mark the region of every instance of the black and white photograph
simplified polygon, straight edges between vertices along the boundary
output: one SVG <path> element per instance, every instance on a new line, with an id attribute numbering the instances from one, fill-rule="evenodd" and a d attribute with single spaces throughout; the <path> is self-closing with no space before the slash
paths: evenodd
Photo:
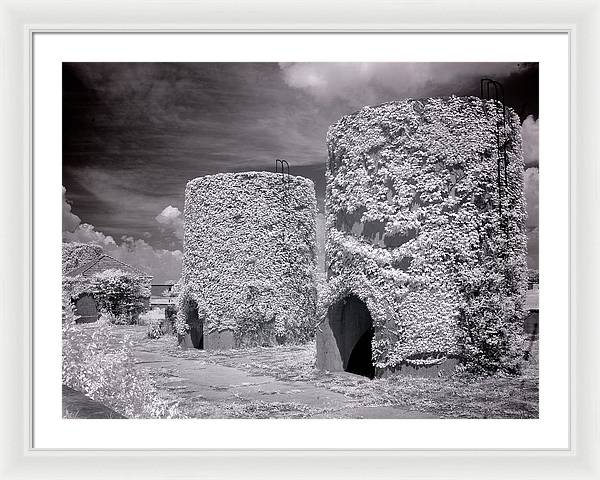
<path id="1" fill-rule="evenodd" d="M 62 62 L 62 419 L 539 419 L 539 63 L 450 63 L 373 62 L 369 63 L 146 63 Z"/>

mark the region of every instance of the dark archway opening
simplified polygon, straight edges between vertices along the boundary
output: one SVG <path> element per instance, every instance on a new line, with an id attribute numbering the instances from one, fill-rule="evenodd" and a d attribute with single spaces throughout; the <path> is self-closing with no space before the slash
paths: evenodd
<path id="1" fill-rule="evenodd" d="M 193 347 L 197 349 L 204 349 L 203 323 L 199 316 L 197 303 L 193 300 L 189 299 L 187 306 L 187 313 L 186 317 L 189 328 L 190 339 Z"/>
<path id="2" fill-rule="evenodd" d="M 344 371 L 368 377 L 372 379 L 375 375 L 375 369 L 372 359 L 372 341 L 374 333 L 373 322 L 369 311 L 365 303 L 356 296 L 351 295 L 331 306 L 329 310 L 329 321 L 341 358 Z"/>

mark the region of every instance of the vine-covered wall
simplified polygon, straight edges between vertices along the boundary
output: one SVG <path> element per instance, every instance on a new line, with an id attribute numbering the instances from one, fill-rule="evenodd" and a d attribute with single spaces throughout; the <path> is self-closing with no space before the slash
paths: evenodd
<path id="1" fill-rule="evenodd" d="M 205 342 L 212 332 L 233 332 L 235 346 L 260 345 L 303 342 L 309 339 L 314 329 L 316 309 L 316 242 L 315 233 L 316 200 L 313 182 L 305 178 L 265 172 L 219 174 L 197 178 L 187 183 L 185 195 L 184 220 L 184 254 L 178 317 L 176 326 L 179 333 L 184 334 L 187 326 L 191 302 L 203 324 Z"/>
<path id="2" fill-rule="evenodd" d="M 332 125 L 327 134 L 328 151 L 326 208 L 327 214 L 327 236 L 326 245 L 328 280 L 323 296 L 322 311 L 352 293 L 363 300 L 369 309 L 374 322 L 373 361 L 379 369 L 394 369 L 402 365 L 423 366 L 440 364 L 450 357 L 459 358 L 472 369 L 490 371 L 508 367 L 514 358 L 513 339 L 523 313 L 526 284 L 526 214 L 523 187 L 524 169 L 519 118 L 513 111 L 495 102 L 473 97 L 452 97 L 443 98 L 410 99 L 364 108 Z M 325 320 L 320 328 L 328 328 Z"/>

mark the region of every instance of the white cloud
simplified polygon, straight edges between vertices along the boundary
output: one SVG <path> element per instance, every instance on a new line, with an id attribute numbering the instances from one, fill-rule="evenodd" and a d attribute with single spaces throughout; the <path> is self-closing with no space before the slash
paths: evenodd
<path id="1" fill-rule="evenodd" d="M 73 232 L 63 231 L 63 242 L 70 242 L 91 243 L 103 246 L 117 245 L 112 236 L 108 236 L 101 232 L 95 230 L 95 226 L 85 223 L 77 226 L 77 227 Z"/>
<path id="2" fill-rule="evenodd" d="M 66 196 L 66 190 L 64 186 L 62 188 L 62 225 L 63 231 L 73 232 L 81 223 L 81 219 L 76 215 L 72 213 L 72 209 L 71 204 L 67 201 Z"/>
<path id="3" fill-rule="evenodd" d="M 279 63 L 285 81 L 289 86 L 307 91 L 321 101 L 342 99 L 358 105 L 372 104 L 384 94 L 390 98 L 417 97 L 449 94 L 456 91 L 456 87 L 476 82 L 482 77 L 504 78 L 518 68 L 516 64 L 491 62 L 487 63 L 414 63 L 404 62 L 382 63 Z"/>
<path id="4" fill-rule="evenodd" d="M 67 203 L 65 197 L 66 191 L 63 186 L 63 242 L 77 242 L 95 244 L 102 246 L 105 253 L 142 270 L 154 276 L 154 283 L 163 283 L 169 281 L 176 281 L 180 278 L 183 253 L 179 250 L 156 249 L 144 240 L 131 237 L 123 237 L 118 245 L 112 237 L 96 230 L 93 225 L 81 222 L 78 216 L 71 213 L 71 205 Z M 176 220 L 182 216 L 177 208 L 167 207 L 161 214 L 167 210 L 165 217 L 171 219 L 169 226 Z"/>
<path id="5" fill-rule="evenodd" d="M 522 129 L 523 155 L 526 168 L 539 166 L 539 120 L 534 120 L 533 116 L 529 115 L 523 122 Z"/>
<path id="6" fill-rule="evenodd" d="M 183 240 L 183 229 L 184 225 L 183 218 L 181 211 L 176 207 L 169 205 L 163 209 L 161 213 L 155 217 L 156 221 L 166 230 L 171 230 L 177 239 Z"/>
<path id="7" fill-rule="evenodd" d="M 128 237 L 119 245 L 110 245 L 105 248 L 106 253 L 122 261 L 154 275 L 153 283 L 164 283 L 170 281 L 176 281 L 180 278 L 183 253 L 179 250 L 156 249 L 142 239 L 135 239 Z"/>

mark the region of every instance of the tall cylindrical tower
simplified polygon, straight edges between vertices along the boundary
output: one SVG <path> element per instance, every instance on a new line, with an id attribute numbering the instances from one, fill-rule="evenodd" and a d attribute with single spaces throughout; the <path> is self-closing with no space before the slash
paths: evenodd
<path id="1" fill-rule="evenodd" d="M 197 348 L 213 349 L 307 341 L 314 326 L 316 299 L 315 277 L 316 271 L 316 251 L 315 228 L 316 202 L 313 182 L 302 177 L 263 172 L 220 174 L 200 177 L 188 182 L 185 194 L 184 221 L 184 250 L 182 284 L 179 300 L 178 329 L 181 341 Z"/>
<path id="2" fill-rule="evenodd" d="M 446 98 L 410 99 L 364 108 L 331 126 L 327 136 L 329 155 L 326 199 L 328 288 L 326 301 L 327 315 L 317 330 L 317 365 L 322 369 L 351 371 L 369 376 L 391 370 L 435 373 L 462 360 L 477 368 L 493 370 L 508 362 L 515 326 L 523 313 L 526 276 L 525 204 L 523 190 L 524 169 L 519 118 L 497 101 L 455 96 Z"/>

